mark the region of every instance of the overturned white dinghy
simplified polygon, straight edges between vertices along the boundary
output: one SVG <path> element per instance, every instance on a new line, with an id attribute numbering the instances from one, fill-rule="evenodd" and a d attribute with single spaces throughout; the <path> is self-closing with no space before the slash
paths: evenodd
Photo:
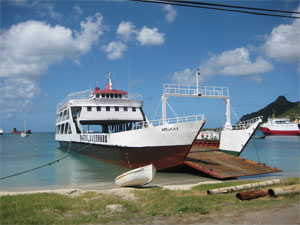
<path id="1" fill-rule="evenodd" d="M 155 175 L 156 171 L 155 167 L 152 164 L 134 169 L 122 174 L 115 178 L 115 184 L 122 187 L 140 187 L 149 183 L 150 183 Z"/>

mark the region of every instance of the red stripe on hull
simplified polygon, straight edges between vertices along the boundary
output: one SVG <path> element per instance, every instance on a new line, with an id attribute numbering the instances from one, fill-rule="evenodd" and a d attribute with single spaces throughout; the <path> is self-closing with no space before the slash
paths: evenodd
<path id="1" fill-rule="evenodd" d="M 262 126 L 261 131 L 266 135 L 300 135 L 300 130 L 292 131 L 290 131 L 286 130 L 288 131 L 276 130 L 271 130 L 267 128 L 263 127 Z"/>
<path id="2" fill-rule="evenodd" d="M 190 145 L 178 146 L 163 146 L 153 147 L 131 148 L 114 146 L 100 145 L 93 145 L 87 146 L 90 144 L 72 142 L 71 145 L 70 150 L 98 159 L 102 160 L 106 162 L 133 169 L 147 165 L 152 164 L 155 166 L 156 170 L 161 170 L 170 168 L 182 165 L 191 147 Z M 65 149 L 69 149 L 70 142 L 60 141 L 60 146 Z M 84 149 L 81 152 L 80 149 Z"/>

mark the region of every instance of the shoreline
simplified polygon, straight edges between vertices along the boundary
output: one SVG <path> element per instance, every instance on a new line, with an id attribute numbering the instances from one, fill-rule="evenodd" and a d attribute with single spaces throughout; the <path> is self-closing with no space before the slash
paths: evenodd
<path id="1" fill-rule="evenodd" d="M 76 187 L 66 185 L 47 187 L 43 186 L 39 187 L 17 187 L 9 188 L 5 187 L 0 189 L 0 197 L 6 195 L 30 194 L 41 193 L 50 193 L 65 194 L 71 192 L 75 190 L 82 193 L 89 192 L 109 193 L 111 189 L 112 190 L 127 189 L 116 186 L 113 181 L 105 183 L 108 184 L 100 186 L 96 183 L 94 183 L 83 185 L 79 185 Z M 237 179 L 229 180 L 220 180 L 212 178 L 202 177 L 201 176 L 192 178 L 187 180 L 183 179 L 171 181 L 163 181 L 159 178 L 154 178 L 151 183 L 141 188 L 128 188 L 131 190 L 155 187 L 161 187 L 165 189 L 174 190 L 190 190 L 192 187 L 203 184 L 210 184 L 226 182 L 231 181 L 243 181 L 247 180 L 250 181 L 255 180 L 259 181 L 275 179 L 280 179 L 297 178 L 297 176 L 279 176 L 275 174 L 270 174 L 267 176 L 255 176 L 241 177 Z"/>
<path id="2" fill-rule="evenodd" d="M 135 190 L 139 190 L 151 188 L 157 188 L 162 187 L 160 188 L 176 191 L 184 191 L 191 190 L 193 187 L 204 184 L 214 184 L 221 183 L 224 181 L 200 181 L 202 182 L 187 184 L 176 184 L 158 185 L 154 184 L 152 185 L 150 184 L 140 188 L 128 187 L 117 187 L 119 186 L 97 189 L 89 189 L 73 188 L 69 188 L 47 189 L 38 190 L 18 191 L 4 191 L 0 190 L 0 197 L 4 196 L 23 195 L 29 194 L 50 193 L 68 195 L 70 196 L 75 195 L 77 196 L 84 193 L 88 192 L 92 192 L 106 194 L 112 194 L 127 192 L 129 193 Z"/>

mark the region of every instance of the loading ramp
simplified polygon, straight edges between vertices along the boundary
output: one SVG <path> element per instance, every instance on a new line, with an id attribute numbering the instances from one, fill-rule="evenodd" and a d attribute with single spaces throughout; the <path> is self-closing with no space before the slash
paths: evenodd
<path id="1" fill-rule="evenodd" d="M 259 163 L 240 157 L 235 156 L 222 152 L 218 150 L 206 149 L 201 149 L 194 145 L 184 161 L 184 164 L 218 179 L 227 179 L 240 177 L 245 176 L 264 174 L 270 173 L 281 172 L 281 170 Z"/>

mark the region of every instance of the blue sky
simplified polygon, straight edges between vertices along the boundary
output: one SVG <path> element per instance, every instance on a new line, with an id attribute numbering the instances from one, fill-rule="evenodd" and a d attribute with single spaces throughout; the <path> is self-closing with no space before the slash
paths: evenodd
<path id="1" fill-rule="evenodd" d="M 280 95 L 285 95 L 290 102 L 299 101 L 300 45 L 300 20 L 242 14 L 191 8 L 122 1 L 21 1 L 1 1 L 0 83 L 1 127 L 5 132 L 9 132 L 15 127 L 19 130 L 23 129 L 24 112 L 27 112 L 28 128 L 35 132 L 55 131 L 56 106 L 68 93 L 93 88 L 97 85 L 104 89 L 106 71 L 111 70 L 115 88 L 128 91 L 129 83 L 131 93 L 142 94 L 144 101 L 144 110 L 149 119 L 157 119 L 161 117 L 160 101 L 163 84 L 170 83 L 195 84 L 194 74 L 197 68 L 201 70 L 200 80 L 201 86 L 219 86 L 228 87 L 230 91 L 231 106 L 239 117 L 260 109 L 273 101 Z M 204 114 L 207 119 L 206 127 L 221 127 L 225 121 L 225 103 L 217 99 L 170 98 L 168 102 L 180 116 Z M 295 11 L 299 11 L 299 1 L 270 1 L 216 1 L 219 3 Z M 238 119 L 231 113 L 232 123 Z M 168 118 L 173 116 L 168 109 Z"/>

